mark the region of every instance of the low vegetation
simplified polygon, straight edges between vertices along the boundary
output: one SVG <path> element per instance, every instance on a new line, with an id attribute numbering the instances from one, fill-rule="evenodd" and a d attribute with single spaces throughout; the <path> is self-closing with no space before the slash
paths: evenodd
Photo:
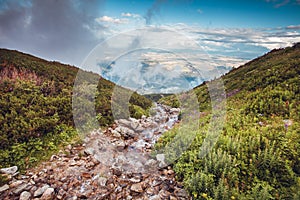
<path id="1" fill-rule="evenodd" d="M 165 146 L 171 143 L 176 136 L 184 132 L 183 136 L 195 134 L 195 139 L 191 142 L 189 147 L 173 164 L 178 179 L 183 181 L 185 187 L 195 199 L 243 199 L 247 200 L 286 199 L 300 199 L 300 66 L 300 44 L 291 47 L 274 50 L 267 54 L 231 71 L 222 77 L 226 91 L 226 121 L 216 143 L 211 151 L 203 157 L 201 153 L 201 147 L 205 139 L 209 136 L 207 131 L 212 114 L 210 108 L 210 98 L 206 83 L 194 88 L 193 92 L 197 95 L 199 101 L 201 116 L 199 120 L 199 127 L 194 134 L 188 127 L 184 129 L 179 126 L 164 134 L 160 139 L 156 146 L 158 152 Z M 160 102 L 174 106 L 180 106 L 176 96 L 170 96 L 160 100 Z M 181 142 L 185 143 L 186 137 L 183 137 Z"/>
<path id="2" fill-rule="evenodd" d="M 73 87 L 78 68 L 56 62 L 50 62 L 25 54 L 15 51 L 0 49 L 0 155 L 0 168 L 16 165 L 22 170 L 34 165 L 39 161 L 46 158 L 52 153 L 58 150 L 60 146 L 72 142 L 81 142 L 74 127 L 72 108 L 72 97 Z M 94 101 L 95 102 L 96 120 L 98 120 L 99 126 L 106 126 L 111 124 L 114 119 L 111 110 L 111 103 L 112 95 L 115 84 L 98 76 L 90 72 L 84 72 L 83 75 L 86 76 L 87 80 L 96 79 L 98 83 Z M 128 105 L 131 116 L 136 117 L 146 114 L 148 109 L 152 106 L 152 102 L 144 97 L 133 92 Z M 83 91 L 92 86 L 84 83 L 77 88 Z"/>

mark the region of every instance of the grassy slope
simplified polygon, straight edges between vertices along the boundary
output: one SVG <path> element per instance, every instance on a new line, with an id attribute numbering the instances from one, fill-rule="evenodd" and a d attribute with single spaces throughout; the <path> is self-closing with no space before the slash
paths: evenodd
<path id="1" fill-rule="evenodd" d="M 300 112 L 300 45 L 298 44 L 293 47 L 275 50 L 244 65 L 222 76 L 227 94 L 227 108 L 226 123 L 213 150 L 202 159 L 199 155 L 199 150 L 205 137 L 209 120 L 211 116 L 209 95 L 205 83 L 197 87 L 192 91 L 197 94 L 203 116 L 200 119 L 201 125 L 195 139 L 188 150 L 173 164 L 179 179 L 184 180 L 185 186 L 196 199 L 300 199 Z M 179 129 L 173 129 L 162 137 L 157 147 L 163 146 L 172 140 L 177 133 Z M 167 104 L 176 104 L 176 97 L 172 96 L 159 100 Z M 290 119 L 293 125 L 288 126 L 283 120 Z"/>
<path id="2" fill-rule="evenodd" d="M 12 50 L 0 49 L 0 154 L 0 167 L 6 167 L 12 165 L 17 165 L 22 169 L 29 167 L 38 161 L 48 156 L 49 152 L 57 150 L 59 145 L 70 142 L 77 134 L 74 128 L 71 99 L 74 81 L 78 71 L 77 67 L 62 64 L 57 62 L 51 62 L 26 54 Z M 87 72 L 83 74 L 88 80 L 95 79 L 98 81 L 98 89 L 95 104 L 95 109 L 97 113 L 97 119 L 102 127 L 111 124 L 113 120 L 111 109 L 111 100 L 112 94 L 115 84 L 102 78 L 96 74 Z M 129 109 L 132 116 L 139 117 L 143 114 L 146 114 L 146 110 L 152 105 L 151 101 L 140 95 L 133 93 L 130 100 Z M 85 91 L 89 87 L 88 83 L 79 89 Z"/>

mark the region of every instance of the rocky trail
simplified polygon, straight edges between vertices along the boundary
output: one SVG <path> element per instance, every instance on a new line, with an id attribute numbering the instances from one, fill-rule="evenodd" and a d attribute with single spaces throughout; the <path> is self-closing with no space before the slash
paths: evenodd
<path id="1" fill-rule="evenodd" d="M 158 154 L 154 159 L 150 155 L 153 146 L 161 134 L 172 127 L 178 120 L 179 109 L 172 108 L 162 105 L 156 105 L 155 110 L 156 115 L 149 117 L 142 117 L 142 119 L 124 119 L 116 120 L 114 125 L 104 131 L 99 130 L 92 132 L 89 136 L 85 137 L 83 144 L 75 146 L 68 145 L 65 149 L 60 151 L 57 155 L 53 155 L 50 160 L 41 164 L 36 168 L 27 171 L 25 175 L 18 174 L 16 166 L 4 169 L 0 169 L 1 173 L 4 173 L 11 177 L 10 182 L 0 188 L 0 199 L 19 199 L 23 200 L 34 199 L 66 199 L 70 200 L 83 199 L 139 199 L 152 200 L 169 199 L 171 200 L 190 199 L 180 183 L 175 180 L 175 174 L 171 167 L 164 164 L 164 154 Z"/>

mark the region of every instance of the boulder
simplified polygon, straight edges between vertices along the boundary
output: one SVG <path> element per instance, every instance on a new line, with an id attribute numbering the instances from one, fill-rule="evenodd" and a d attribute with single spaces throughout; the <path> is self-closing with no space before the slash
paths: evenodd
<path id="1" fill-rule="evenodd" d="M 165 154 L 158 154 L 157 153 L 156 158 L 159 163 L 159 167 L 162 168 L 167 167 L 167 164 L 165 162 Z"/>
<path id="2" fill-rule="evenodd" d="M 9 189 L 9 185 L 6 184 L 0 187 L 0 193 L 1 193 Z"/>
<path id="3" fill-rule="evenodd" d="M 131 191 L 137 192 L 138 193 L 142 193 L 143 191 L 142 184 L 140 183 L 136 183 L 134 184 L 130 187 Z"/>
<path id="4" fill-rule="evenodd" d="M 88 147 L 90 148 L 86 148 L 84 151 L 85 154 L 90 155 L 94 155 L 95 153 L 95 149 Z"/>
<path id="5" fill-rule="evenodd" d="M 34 192 L 34 197 L 38 197 L 42 195 L 50 186 L 46 184 L 47 185 L 45 185 L 42 187 L 38 189 Z"/>
<path id="6" fill-rule="evenodd" d="M 54 188 L 48 187 L 50 188 L 47 188 L 40 199 L 43 200 L 49 200 L 53 199 L 54 195 Z"/>
<path id="7" fill-rule="evenodd" d="M 19 200 L 29 200 L 31 197 L 31 193 L 30 193 L 27 191 L 23 191 L 20 196 Z"/>
<path id="8" fill-rule="evenodd" d="M 14 195 L 15 194 L 19 194 L 25 190 L 28 190 L 32 187 L 31 184 L 27 183 L 22 183 L 24 184 L 21 184 L 13 190 Z"/>
<path id="9" fill-rule="evenodd" d="M 16 173 L 18 171 L 18 167 L 17 166 L 13 166 L 13 167 L 4 168 L 0 169 L 0 172 L 6 174 L 12 175 Z"/>

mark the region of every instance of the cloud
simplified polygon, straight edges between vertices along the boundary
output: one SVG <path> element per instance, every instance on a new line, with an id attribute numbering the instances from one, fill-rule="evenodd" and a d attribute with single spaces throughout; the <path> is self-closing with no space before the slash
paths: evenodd
<path id="1" fill-rule="evenodd" d="M 300 29 L 300 25 L 289 25 L 291 26 L 287 26 L 286 29 L 292 29 L 299 30 Z M 300 3 L 300 0 L 299 1 Z"/>
<path id="2" fill-rule="evenodd" d="M 265 2 L 270 3 L 272 3 L 274 6 L 274 8 L 278 8 L 288 5 L 300 5 L 300 0 L 265 0 Z"/>
<path id="3" fill-rule="evenodd" d="M 167 1 L 168 0 L 156 0 L 150 8 L 149 8 L 144 16 L 145 20 L 146 20 L 146 24 L 149 25 L 152 23 L 152 20 L 154 16 L 160 13 L 160 8 L 163 3 Z"/>
<path id="4" fill-rule="evenodd" d="M 203 12 L 203 10 L 199 9 L 197 9 L 197 12 L 200 14 L 204 13 Z"/>
<path id="5" fill-rule="evenodd" d="M 0 45 L 7 48 L 16 49 L 30 53 L 48 59 L 61 61 L 66 63 L 70 63 L 79 65 L 87 54 L 101 39 L 95 35 L 96 30 L 99 36 L 99 32 L 105 30 L 105 27 L 95 22 L 94 19 L 99 16 L 103 1 L 93 0 L 88 1 L 78 0 L 51 1 L 29 0 L 24 1 L 10 0 L 2 0 L 0 3 Z"/>
<path id="6" fill-rule="evenodd" d="M 103 22 L 117 24 L 123 24 L 128 23 L 128 20 L 123 18 L 119 19 L 120 18 L 115 18 L 107 16 L 104 16 L 100 17 L 95 19 L 95 20 L 100 23 Z"/>
<path id="7" fill-rule="evenodd" d="M 140 15 L 132 13 L 127 12 L 125 13 L 121 13 L 121 16 L 124 17 L 131 17 L 136 18 L 140 17 Z"/>
<path id="8" fill-rule="evenodd" d="M 279 8 L 286 5 L 291 1 L 289 0 L 285 0 L 283 1 L 280 3 L 279 3 L 274 6 L 275 8 Z"/>

